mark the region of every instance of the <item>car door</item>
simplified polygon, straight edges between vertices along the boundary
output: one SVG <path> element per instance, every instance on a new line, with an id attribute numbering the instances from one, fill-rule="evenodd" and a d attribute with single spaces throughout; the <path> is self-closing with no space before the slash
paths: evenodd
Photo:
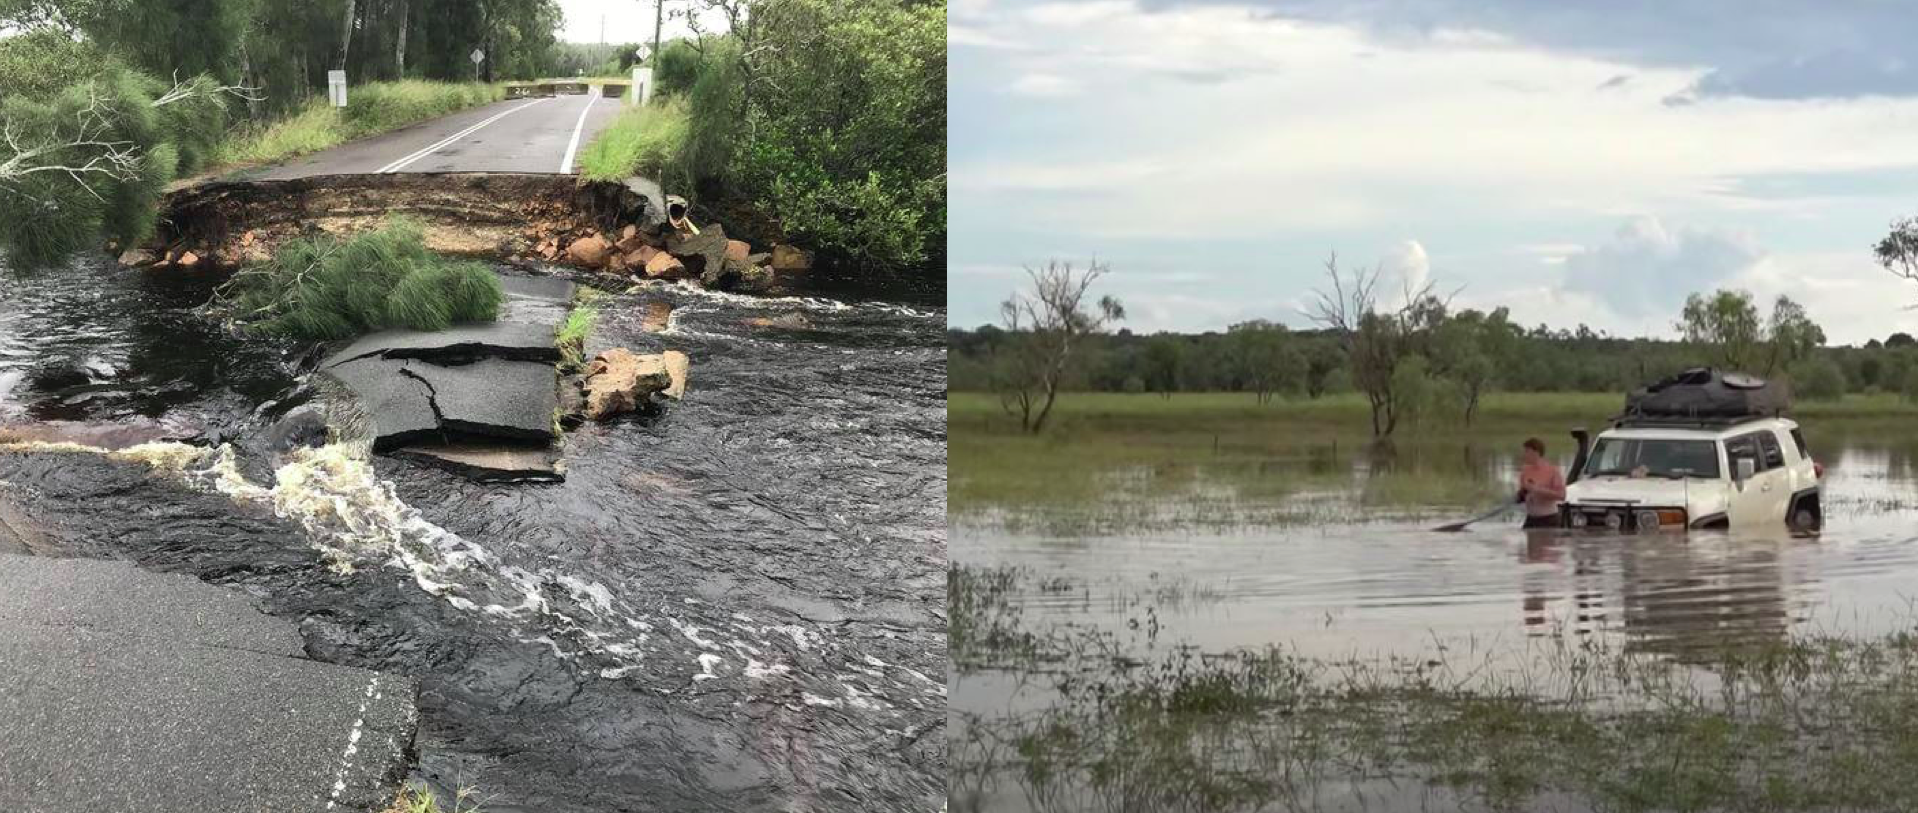
<path id="1" fill-rule="evenodd" d="M 1761 438 L 1768 433 L 1754 432 L 1728 438 L 1725 442 L 1727 469 L 1725 476 L 1734 483 L 1728 510 L 1728 523 L 1734 525 L 1750 525 L 1771 521 L 1775 517 L 1782 517 L 1782 503 L 1774 504 L 1780 486 L 1765 468 L 1765 458 Z M 1752 461 L 1754 471 L 1752 476 L 1740 482 L 1735 479 L 1741 459 Z"/>
<path id="2" fill-rule="evenodd" d="M 1792 492 L 1791 474 L 1782 445 L 1775 431 L 1767 429 L 1756 433 L 1756 439 L 1760 454 L 1758 470 L 1753 480 L 1757 484 L 1759 512 L 1757 517 L 1760 521 L 1770 523 L 1784 521 Z"/>

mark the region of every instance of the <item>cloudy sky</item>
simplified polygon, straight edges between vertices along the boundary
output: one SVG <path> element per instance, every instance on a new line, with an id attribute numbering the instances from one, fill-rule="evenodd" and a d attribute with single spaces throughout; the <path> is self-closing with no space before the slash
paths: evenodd
<path id="1" fill-rule="evenodd" d="M 1509 306 L 1520 323 L 1592 327 L 1626 335 L 1668 335 L 1686 293 L 1726 286 L 1799 299 L 1837 344 L 1918 329 L 1918 287 L 1876 267 L 1868 250 L 1894 217 L 1918 212 L 1918 15 L 1889 2 L 1782 3 L 1693 0 L 1556 3 L 1503 0 L 1271 0 L 1240 2 L 954 0 L 950 15 L 951 323 L 968 327 L 989 322 L 1028 264 L 1097 258 L 1113 267 L 1106 288 L 1127 303 L 1133 330 L 1208 330 L 1257 316 L 1303 325 L 1299 312 L 1335 250 L 1342 265 L 1382 265 L 1394 279 L 1435 280 L 1462 307 Z"/>
<path id="2" fill-rule="evenodd" d="M 653 36 L 656 6 L 652 0 L 558 0 L 565 21 L 558 39 L 571 42 L 596 43 L 603 41 L 609 43 L 650 42 Z M 668 16 L 661 27 L 663 41 L 690 34 L 683 17 L 674 15 L 695 4 L 679 0 L 667 0 L 666 12 Z M 723 17 L 707 10 L 700 20 L 705 29 L 711 31 L 724 31 Z"/>

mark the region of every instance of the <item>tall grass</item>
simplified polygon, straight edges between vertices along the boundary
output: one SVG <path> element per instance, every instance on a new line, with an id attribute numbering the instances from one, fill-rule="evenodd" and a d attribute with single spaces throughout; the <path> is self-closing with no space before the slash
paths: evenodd
<path id="1" fill-rule="evenodd" d="M 306 154 L 503 98 L 502 85 L 405 80 L 393 82 L 377 82 L 348 88 L 348 106 L 336 109 L 324 96 L 311 99 L 293 115 L 263 126 L 244 128 L 231 134 L 218 153 L 218 163 L 270 163 Z"/>
<path id="2" fill-rule="evenodd" d="M 675 96 L 656 100 L 646 106 L 628 108 L 594 138 L 579 155 L 580 175 L 588 180 L 615 181 L 637 174 L 676 183 L 682 179 L 672 172 L 681 155 L 689 133 L 689 115 L 685 101 Z"/>
<path id="3" fill-rule="evenodd" d="M 379 229 L 347 238 L 321 237 L 293 241 L 280 248 L 271 263 L 244 270 L 230 281 L 224 293 L 236 319 L 250 331 L 310 340 L 341 339 L 389 327 L 439 331 L 459 322 L 494 320 L 505 294 L 496 276 L 483 264 L 449 260 L 427 252 L 418 225 L 395 219 Z"/>

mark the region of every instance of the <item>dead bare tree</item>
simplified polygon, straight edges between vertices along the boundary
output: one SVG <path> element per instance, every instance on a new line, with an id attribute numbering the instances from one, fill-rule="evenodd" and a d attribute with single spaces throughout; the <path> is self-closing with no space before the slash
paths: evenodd
<path id="1" fill-rule="evenodd" d="M 1002 408 L 1019 418 L 1023 430 L 1033 434 L 1041 431 L 1053 407 L 1076 351 L 1087 336 L 1101 332 L 1108 324 L 1126 318 L 1122 304 L 1110 295 L 1099 298 L 1094 311 L 1086 309 L 1088 290 L 1095 281 L 1109 273 L 1109 267 L 1094 260 L 1081 273 L 1070 264 L 1052 260 L 1042 269 L 1026 268 L 1033 289 L 1028 293 L 1016 293 L 1001 304 L 1002 321 L 1009 334 L 999 373 Z"/>
<path id="2" fill-rule="evenodd" d="M 1402 402 L 1395 379 L 1403 361 L 1420 350 L 1424 335 L 1445 319 L 1446 302 L 1435 295 L 1431 281 L 1414 288 L 1407 280 L 1403 286 L 1404 301 L 1398 308 L 1381 312 L 1376 291 L 1383 273 L 1382 265 L 1358 269 L 1348 274 L 1339 269 L 1335 253 L 1324 264 L 1331 290 L 1314 290 L 1315 302 L 1303 313 L 1307 318 L 1337 334 L 1350 366 L 1354 386 L 1367 397 L 1374 437 L 1387 438 L 1395 431 L 1407 405 Z"/>
<path id="3" fill-rule="evenodd" d="M 1918 281 L 1918 217 L 1903 217 L 1891 223 L 1891 232 L 1874 247 L 1874 255 L 1879 264 L 1894 274 L 1907 280 Z"/>

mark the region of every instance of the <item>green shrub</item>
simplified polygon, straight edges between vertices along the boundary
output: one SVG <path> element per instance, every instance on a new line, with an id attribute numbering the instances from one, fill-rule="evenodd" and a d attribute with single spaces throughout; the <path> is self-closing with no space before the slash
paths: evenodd
<path id="1" fill-rule="evenodd" d="M 93 78 L 118 64 L 92 43 L 79 41 L 62 31 L 45 28 L 0 39 L 0 98 L 19 96 L 36 99 L 47 99 L 72 83 Z"/>
<path id="2" fill-rule="evenodd" d="M 655 73 L 654 78 L 656 95 L 683 95 L 690 91 L 700 72 L 701 52 L 691 40 L 675 39 L 664 44 L 655 62 Z"/>
<path id="3" fill-rule="evenodd" d="M 251 332 L 312 340 L 342 339 L 385 328 L 402 327 L 420 330 L 441 330 L 458 322 L 493 321 L 505 296 L 497 278 L 484 264 L 444 259 L 426 250 L 419 227 L 397 219 L 376 230 L 343 239 L 328 237 L 295 240 L 281 247 L 270 263 L 239 272 L 223 292 L 235 316 Z"/>
<path id="4" fill-rule="evenodd" d="M 646 106 L 628 108 L 598 134 L 579 155 L 579 170 L 582 177 L 591 180 L 616 181 L 635 174 L 642 174 L 672 185 L 684 179 L 684 173 L 675 166 L 683 150 L 688 130 L 687 106 L 683 100 L 668 98 L 654 101 Z"/>

